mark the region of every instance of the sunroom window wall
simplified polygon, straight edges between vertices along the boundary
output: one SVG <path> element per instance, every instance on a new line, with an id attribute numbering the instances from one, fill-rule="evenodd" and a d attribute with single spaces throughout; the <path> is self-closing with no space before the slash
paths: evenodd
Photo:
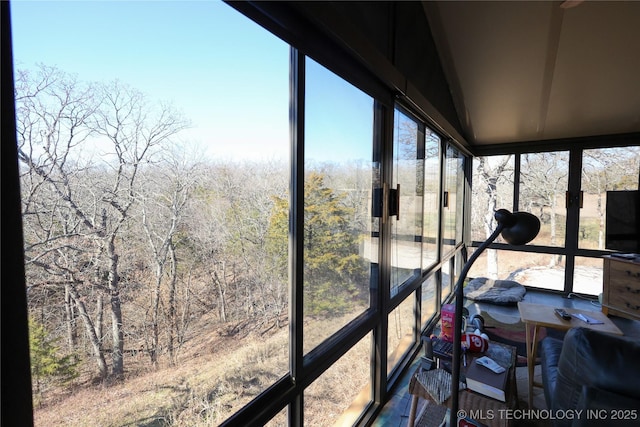
<path id="1" fill-rule="evenodd" d="M 252 18 L 269 22 L 274 31 L 266 30 L 223 3 L 194 5 L 203 10 L 187 19 L 199 22 L 205 35 L 216 21 L 227 37 L 213 37 L 201 50 L 221 77 L 192 95 L 218 112 L 204 118 L 211 139 L 223 138 L 227 147 L 248 144 L 233 163 L 219 153 L 179 144 L 153 155 L 176 154 L 166 162 L 149 162 L 140 178 L 147 180 L 129 194 L 141 195 L 140 203 L 119 242 L 127 242 L 120 260 L 126 287 L 121 289 L 124 307 L 125 375 L 117 386 L 131 405 L 137 394 L 128 388 L 132 377 L 153 371 L 157 387 L 127 417 L 116 411 L 82 410 L 80 424 L 138 424 L 178 417 L 181 423 L 205 426 L 365 424 L 388 399 L 402 373 L 420 349 L 420 333 L 433 328 L 442 303 L 450 297 L 452 281 L 460 271 L 467 156 L 458 149 L 454 139 L 411 102 L 398 101 L 397 92 L 351 60 L 334 60 L 335 51 L 294 45 L 300 40 L 252 9 Z M 170 224 L 172 203 L 159 207 L 153 203 L 171 198 L 159 192 L 171 190 L 174 183 L 176 191 L 188 185 L 189 202 L 166 252 L 176 268 L 160 271 L 152 283 L 152 269 L 134 259 L 143 252 L 152 253 L 165 220 Z M 41 307 L 39 319 L 64 318 L 65 287 L 61 285 L 53 296 L 32 292 L 30 302 Z M 83 174 L 87 198 L 99 188 L 110 167 L 93 170 L 91 162 L 100 156 L 87 160 Z M 87 286 L 75 300 L 73 311 L 90 301 L 90 312 L 101 314 L 100 286 Z M 217 56 L 234 31 L 244 36 L 235 56 Z M 36 419 L 67 415 L 49 404 L 36 407 Z M 231 81 L 240 69 L 246 84 L 220 86 L 219 81 Z M 35 170 L 22 176 L 26 184 L 41 185 Z M 38 237 L 34 222 L 25 221 L 27 239 Z M 175 166 L 173 180 L 155 167 Z M 28 270 L 28 286 L 45 277 Z M 193 168 L 182 169 L 186 154 L 193 155 Z M 75 265 L 83 268 L 100 264 L 98 259 Z M 19 125 L 29 124 L 24 110 L 20 110 Z M 201 68 L 183 66 L 184 77 Z M 87 281 L 109 277 L 105 271 L 90 271 L 100 273 Z M 36 205 L 24 199 L 25 215 Z M 55 338 L 63 337 L 66 329 L 58 325 Z M 157 310 L 139 308 L 152 300 Z M 175 402 L 189 406 L 178 415 Z M 202 357 L 196 370 L 185 366 Z M 237 3 L 233 7 L 251 9 L 253 4 Z M 443 205 L 445 187 L 448 195 L 446 213 Z M 50 213 L 59 208 L 51 198 Z M 330 414 L 324 403 L 331 396 Z M 66 212 L 57 219 L 75 217 Z"/>
<path id="2" fill-rule="evenodd" d="M 637 190 L 640 177 L 640 146 L 603 137 L 601 141 L 578 144 L 566 150 L 510 153 L 499 150 L 474 158 L 472 201 L 472 226 L 473 246 L 478 246 L 483 239 L 481 220 L 487 213 L 487 195 L 495 191 L 495 199 L 503 201 L 495 208 L 508 207 L 513 197 L 513 210 L 527 211 L 539 217 L 542 224 L 540 234 L 530 243 L 522 247 L 511 247 L 497 239 L 490 249 L 481 255 L 469 273 L 470 277 L 486 276 L 494 278 L 515 280 L 529 287 L 565 293 L 577 293 L 595 299 L 602 290 L 602 256 L 612 252 L 605 247 L 607 190 Z"/>

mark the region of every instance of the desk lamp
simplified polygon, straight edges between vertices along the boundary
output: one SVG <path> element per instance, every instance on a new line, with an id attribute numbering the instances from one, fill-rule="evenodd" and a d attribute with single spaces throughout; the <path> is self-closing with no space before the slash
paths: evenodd
<path id="1" fill-rule="evenodd" d="M 497 222 L 497 227 L 488 239 L 479 246 L 473 253 L 463 267 L 454 289 L 456 302 L 455 307 L 455 314 L 452 363 L 452 384 L 451 391 L 452 395 L 449 427 L 457 426 L 457 417 L 459 402 L 460 363 L 461 347 L 461 329 L 463 309 L 463 283 L 470 268 L 482 252 L 501 234 L 505 241 L 513 245 L 523 245 L 534 239 L 540 230 L 540 220 L 535 216 L 526 212 L 518 212 L 512 213 L 504 209 L 496 210 L 494 216 Z"/>

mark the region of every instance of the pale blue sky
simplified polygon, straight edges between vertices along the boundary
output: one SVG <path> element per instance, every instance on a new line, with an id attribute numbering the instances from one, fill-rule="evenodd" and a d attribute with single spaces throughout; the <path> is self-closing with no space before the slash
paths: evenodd
<path id="1" fill-rule="evenodd" d="M 116 78 L 140 90 L 156 100 L 169 101 L 192 121 L 193 128 L 182 134 L 181 139 L 206 147 L 208 155 L 218 158 L 288 158 L 289 46 L 224 3 L 212 1 L 18 1 L 11 3 L 15 67 L 32 68 L 38 63 L 55 66 L 86 81 L 110 81 Z M 307 156 L 329 161 L 337 157 L 371 160 L 371 135 L 372 99 L 320 67 L 311 65 L 308 71 L 309 84 L 307 98 L 314 105 L 309 110 L 307 126 L 308 143 Z"/>

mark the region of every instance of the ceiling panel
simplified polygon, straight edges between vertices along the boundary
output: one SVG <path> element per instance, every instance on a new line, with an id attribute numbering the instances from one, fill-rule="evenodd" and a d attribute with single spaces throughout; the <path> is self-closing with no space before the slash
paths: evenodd
<path id="1" fill-rule="evenodd" d="M 574 124 L 579 124 L 583 134 L 591 135 L 634 132 L 640 129 L 640 2 L 615 3 L 615 8 L 610 2 L 586 2 L 565 11 L 548 112 L 546 138 L 560 138 L 572 136 Z"/>
<path id="2" fill-rule="evenodd" d="M 635 132 L 640 131 L 640 2 L 584 2 L 571 9 L 560 8 L 561 2 L 427 2 L 423 3 L 453 95 L 469 143 L 476 145 Z"/>

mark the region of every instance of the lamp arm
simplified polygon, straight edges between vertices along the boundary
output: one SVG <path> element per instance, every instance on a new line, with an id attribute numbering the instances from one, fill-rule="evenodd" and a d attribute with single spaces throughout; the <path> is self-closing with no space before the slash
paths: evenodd
<path id="1" fill-rule="evenodd" d="M 468 272 L 475 261 L 481 254 L 498 236 L 501 233 L 505 226 L 502 222 L 498 222 L 497 227 L 488 239 L 479 246 L 477 250 L 473 252 L 463 267 L 454 289 L 455 297 L 456 301 L 455 306 L 455 312 L 454 331 L 452 361 L 452 393 L 451 408 L 449 426 L 452 427 L 456 425 L 459 402 L 460 361 L 461 345 L 461 330 L 463 306 L 463 284 Z"/>

